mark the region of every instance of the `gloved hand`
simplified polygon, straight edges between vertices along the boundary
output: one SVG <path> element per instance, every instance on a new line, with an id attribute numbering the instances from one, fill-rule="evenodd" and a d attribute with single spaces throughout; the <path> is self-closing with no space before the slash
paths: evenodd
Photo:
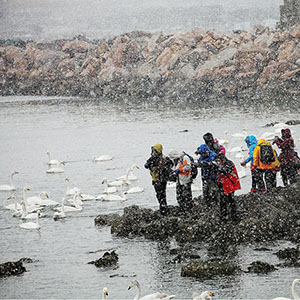
<path id="1" fill-rule="evenodd" d="M 239 164 L 244 167 L 245 165 L 246 167 L 246 162 L 244 161 Z"/>
<path id="2" fill-rule="evenodd" d="M 251 172 L 254 172 L 256 169 L 256 165 L 255 167 L 252 163 L 250 168 Z"/>

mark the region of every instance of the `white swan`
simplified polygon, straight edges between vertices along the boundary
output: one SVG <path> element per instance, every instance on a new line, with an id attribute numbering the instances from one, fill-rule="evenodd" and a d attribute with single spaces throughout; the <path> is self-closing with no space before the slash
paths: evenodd
<path id="1" fill-rule="evenodd" d="M 104 161 L 108 161 L 113 159 L 113 157 L 109 155 L 102 155 L 98 157 L 97 156 L 93 156 L 92 159 L 94 162 Z"/>
<path id="2" fill-rule="evenodd" d="M 27 212 L 36 212 L 38 210 L 43 209 L 38 205 L 29 205 L 27 201 L 27 196 L 26 192 L 31 190 L 28 187 L 24 187 L 23 192 L 23 200 L 26 206 Z"/>
<path id="3" fill-rule="evenodd" d="M 62 212 L 62 209 L 64 209 L 64 212 L 77 212 L 82 210 L 82 206 L 78 203 L 77 199 L 79 194 L 75 194 L 73 197 L 73 202 L 74 206 L 64 206 L 63 208 L 61 207 L 56 208 L 55 210 L 59 212 Z"/>
<path id="4" fill-rule="evenodd" d="M 21 206 L 18 202 L 15 195 L 13 194 L 8 197 L 8 200 L 14 199 L 14 203 L 12 204 L 10 204 L 3 207 L 8 210 L 12 210 L 14 211 L 13 215 L 15 213 L 17 214 L 13 216 L 18 216 L 17 212 L 21 212 L 22 207 Z"/>
<path id="5" fill-rule="evenodd" d="M 48 159 L 48 165 L 58 165 L 60 162 L 58 160 L 54 160 L 52 159 L 51 161 L 50 153 L 51 152 L 47 151 Z"/>
<path id="6" fill-rule="evenodd" d="M 235 133 L 231 134 L 232 137 L 239 138 L 244 138 L 248 135 L 247 134 L 248 129 L 247 128 L 243 128 L 242 133 Z"/>
<path id="7" fill-rule="evenodd" d="M 16 190 L 16 189 L 13 176 L 17 174 L 19 174 L 19 172 L 17 171 L 13 171 L 10 175 L 10 185 L 0 185 L 0 191 L 12 191 Z"/>
<path id="8" fill-rule="evenodd" d="M 225 134 L 225 138 L 223 139 L 219 139 L 218 141 L 220 145 L 225 145 L 229 144 L 228 138 L 227 137 L 229 133 L 229 131 L 227 130 L 223 133 Z"/>
<path id="9" fill-rule="evenodd" d="M 23 200 L 20 204 L 22 205 L 22 212 L 21 219 L 35 219 L 36 217 L 36 212 L 34 213 L 28 213 L 26 205 L 24 201 Z M 41 217 L 44 215 L 40 214 L 40 218 Z"/>
<path id="10" fill-rule="evenodd" d="M 106 300 L 108 295 L 108 291 L 106 287 L 103 288 L 102 300 Z"/>
<path id="11" fill-rule="evenodd" d="M 64 204 L 65 198 L 62 198 L 62 199 L 61 211 L 59 212 L 55 212 L 53 216 L 54 221 L 55 220 L 62 219 L 66 217 L 64 208 Z"/>
<path id="12" fill-rule="evenodd" d="M 45 172 L 49 174 L 58 173 L 62 173 L 64 172 L 64 168 L 61 166 L 65 164 L 63 161 L 61 162 L 57 165 L 58 166 L 52 167 Z"/>
<path id="13" fill-rule="evenodd" d="M 39 223 L 39 221 L 40 211 L 37 211 L 36 216 L 36 220 L 35 224 L 34 222 L 23 223 L 19 225 L 21 228 L 26 229 L 40 229 L 41 227 Z"/>
<path id="14" fill-rule="evenodd" d="M 135 187 L 132 187 L 123 193 L 125 194 L 129 194 L 140 193 L 144 191 L 144 188 L 137 186 L 133 186 Z"/>
<path id="15" fill-rule="evenodd" d="M 65 180 L 67 183 L 66 190 L 66 194 L 67 196 L 72 195 L 73 195 L 77 192 L 80 192 L 80 189 L 76 187 L 73 187 L 71 190 L 70 185 L 70 180 L 67 176 L 65 179 Z"/>
<path id="16" fill-rule="evenodd" d="M 212 299 L 213 294 L 207 291 L 206 291 L 204 292 L 203 292 L 199 295 L 194 293 L 192 296 L 192 299 L 195 300 L 207 300 Z"/>
<path id="17" fill-rule="evenodd" d="M 133 172 L 134 168 L 140 169 L 139 168 L 139 166 L 135 164 L 133 165 L 129 168 L 127 170 L 126 174 L 117 178 L 117 180 L 121 180 L 132 181 L 138 180 L 138 178 Z"/>
<path id="18" fill-rule="evenodd" d="M 296 293 L 295 288 L 296 284 L 300 284 L 300 279 L 295 279 L 292 284 L 292 293 L 294 300 L 299 300 L 300 298 L 298 294 Z M 281 297 L 277 297 L 273 299 L 271 300 L 292 300 L 289 298 Z"/>
<path id="19" fill-rule="evenodd" d="M 123 197 L 118 195 L 112 194 L 101 194 L 96 197 L 96 200 L 109 201 L 126 201 L 127 199 L 125 194 Z"/>
<path id="20" fill-rule="evenodd" d="M 146 295 L 141 298 L 140 299 L 141 292 L 141 288 L 139 283 L 136 279 L 135 281 L 131 282 L 128 288 L 128 290 L 135 286 L 137 287 L 137 293 L 135 297 L 134 296 L 134 300 L 157 300 L 161 299 L 165 300 L 174 298 L 176 296 L 174 295 L 163 294 L 159 292 L 157 292 L 152 294 Z"/>
<path id="21" fill-rule="evenodd" d="M 117 187 L 121 187 L 124 183 L 123 184 L 123 180 L 115 180 L 117 181 L 107 182 L 108 187 L 113 187 L 113 186 Z M 130 184 L 129 180 L 127 183 L 128 184 Z"/>
<path id="22" fill-rule="evenodd" d="M 108 187 L 108 183 L 106 178 L 104 178 L 101 183 L 106 185 L 104 187 L 104 192 L 105 194 L 109 194 L 117 192 L 117 188 L 116 186 Z"/>
<path id="23" fill-rule="evenodd" d="M 27 205 L 30 206 L 38 205 L 41 206 L 47 206 L 55 205 L 59 204 L 55 201 L 49 199 L 48 200 L 49 196 L 47 192 L 43 191 L 37 196 L 28 197 L 27 200 Z M 45 196 L 47 199 L 43 199 L 42 196 Z"/>

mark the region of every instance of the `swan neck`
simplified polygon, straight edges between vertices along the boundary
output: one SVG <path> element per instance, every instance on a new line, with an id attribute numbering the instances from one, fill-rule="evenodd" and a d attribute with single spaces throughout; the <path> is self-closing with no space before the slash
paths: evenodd
<path id="1" fill-rule="evenodd" d="M 25 202 L 24 201 L 24 205 L 22 205 L 22 217 L 25 218 L 28 214 Z"/>
<path id="2" fill-rule="evenodd" d="M 51 158 L 50 157 L 50 153 L 47 153 L 48 157 L 48 162 L 50 162 Z"/>
<path id="3" fill-rule="evenodd" d="M 39 221 L 39 214 L 37 214 L 37 217 L 36 222 L 37 226 L 40 226 Z"/>
<path id="4" fill-rule="evenodd" d="M 64 200 L 62 200 L 62 204 L 61 211 L 64 215 L 65 210 L 64 212 Z"/>
<path id="5" fill-rule="evenodd" d="M 70 192 L 70 183 L 71 182 L 67 181 L 67 185 L 66 194 L 68 195 Z"/>
<path id="6" fill-rule="evenodd" d="M 104 189 L 104 193 L 108 193 L 108 185 L 107 181 L 104 182 L 105 186 Z"/>
<path id="7" fill-rule="evenodd" d="M 299 281 L 295 281 L 294 279 L 292 286 L 292 294 L 295 300 L 299 300 L 300 298 L 298 294 L 296 292 L 295 287 L 298 282 Z"/>
<path id="8" fill-rule="evenodd" d="M 13 178 L 14 174 L 11 174 L 10 177 L 10 184 L 12 188 L 15 188 L 14 179 Z"/>
<path id="9" fill-rule="evenodd" d="M 139 300 L 141 295 L 141 288 L 139 282 L 136 282 L 137 289 L 137 293 L 135 297 L 135 300 Z"/>
<path id="10" fill-rule="evenodd" d="M 23 190 L 23 199 L 26 207 L 28 205 L 26 192 L 27 191 Z"/>

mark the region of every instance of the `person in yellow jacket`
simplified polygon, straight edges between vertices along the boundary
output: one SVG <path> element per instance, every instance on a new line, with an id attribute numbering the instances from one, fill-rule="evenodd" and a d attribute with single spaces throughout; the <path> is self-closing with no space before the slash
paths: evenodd
<path id="1" fill-rule="evenodd" d="M 254 150 L 253 155 L 253 165 L 257 171 L 257 187 L 259 192 L 265 193 L 275 187 L 276 187 L 276 174 L 280 165 L 277 156 L 276 152 L 273 148 L 271 144 L 264 139 L 259 139 L 258 143 Z"/>
<path id="2" fill-rule="evenodd" d="M 173 163 L 170 158 L 163 156 L 163 146 L 160 144 L 156 144 L 151 147 L 151 156 L 146 162 L 144 166 L 145 168 L 150 170 L 150 174 L 152 178 L 152 184 L 155 190 L 157 199 L 159 203 L 161 215 L 166 215 L 168 211 L 166 196 L 166 188 L 167 182 L 171 173 L 171 169 L 173 165 Z"/>

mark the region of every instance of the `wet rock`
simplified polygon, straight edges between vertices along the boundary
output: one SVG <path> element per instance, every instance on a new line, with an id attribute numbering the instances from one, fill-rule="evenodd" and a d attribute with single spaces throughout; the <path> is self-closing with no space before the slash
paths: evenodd
<path id="1" fill-rule="evenodd" d="M 254 261 L 256 262 L 252 262 L 248 268 L 248 272 L 251 273 L 261 273 L 266 274 L 274 271 L 277 270 L 274 266 L 264 262 L 258 261 Z"/>
<path id="2" fill-rule="evenodd" d="M 285 123 L 288 125 L 299 125 L 300 124 L 300 120 L 290 120 Z"/>
<path id="3" fill-rule="evenodd" d="M 184 277 L 194 277 L 204 279 L 210 279 L 216 276 L 228 276 L 233 275 L 241 271 L 238 265 L 232 263 L 228 263 L 218 260 L 206 261 L 196 260 L 186 265 L 183 265 L 181 269 L 181 276 Z"/>
<path id="4" fill-rule="evenodd" d="M 97 267 L 113 267 L 117 265 L 118 261 L 118 256 L 116 252 L 114 251 L 110 252 L 105 252 L 102 257 L 97 260 L 89 262 L 87 263 L 89 264 L 93 264 Z"/>
<path id="5" fill-rule="evenodd" d="M 174 238 L 179 242 L 208 242 L 212 248 L 216 249 L 224 247 L 229 247 L 243 243 L 269 241 L 284 239 L 297 243 L 300 236 L 300 223 L 298 222 L 300 210 L 298 206 L 300 199 L 299 191 L 300 189 L 300 182 L 284 187 L 278 187 L 276 190 L 264 195 L 247 193 L 249 194 L 235 196 L 240 220 L 239 224 L 235 224 L 231 222 L 220 224 L 218 204 L 210 208 L 206 207 L 204 199 L 200 197 L 194 199 L 194 206 L 192 211 L 186 214 L 182 214 L 177 206 L 169 206 L 169 213 L 166 217 L 162 217 L 158 210 L 144 209 L 136 205 L 124 208 L 124 214 L 116 218 L 112 221 L 111 232 L 116 235 L 122 237 L 139 236 L 154 240 L 166 240 L 170 238 Z"/>
<path id="6" fill-rule="evenodd" d="M 23 263 L 33 263 L 34 261 L 30 258 L 21 258 L 19 261 Z"/>
<path id="7" fill-rule="evenodd" d="M 296 260 L 300 260 L 300 252 L 299 248 L 285 248 L 287 249 L 279 250 L 279 251 L 275 253 L 278 257 L 280 259 Z"/>
<path id="8" fill-rule="evenodd" d="M 14 275 L 19 275 L 25 272 L 26 272 L 26 270 L 21 260 L 14 262 L 8 262 L 0 264 L 0 277 L 2 277 Z"/>
<path id="9" fill-rule="evenodd" d="M 94 220 L 94 221 L 96 225 L 111 226 L 114 221 L 120 217 L 120 215 L 116 214 L 108 214 L 104 215 L 98 215 Z"/>

